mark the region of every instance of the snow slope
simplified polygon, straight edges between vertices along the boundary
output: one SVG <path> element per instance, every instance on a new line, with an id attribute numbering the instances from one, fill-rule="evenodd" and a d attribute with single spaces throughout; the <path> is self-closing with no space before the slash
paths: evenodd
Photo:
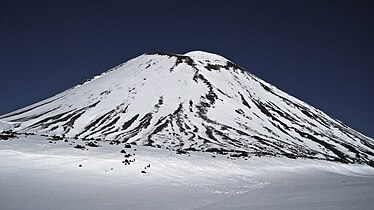
<path id="1" fill-rule="evenodd" d="M 193 152 L 188 155 L 179 155 L 172 151 L 149 147 L 135 146 L 126 149 L 123 145 L 111 145 L 106 142 L 101 142 L 99 147 L 90 147 L 84 150 L 72 148 L 71 144 L 84 144 L 83 140 L 54 141 L 50 144 L 47 137 L 29 136 L 19 135 L 19 138 L 0 142 L 0 209 L 22 209 L 37 210 L 78 209 L 82 210 L 109 209 L 113 210 L 118 209 L 270 209 L 275 210 L 327 209 L 338 210 L 353 209 L 370 210 L 374 205 L 374 168 L 367 166 L 306 159 L 291 159 L 283 157 L 254 157 L 247 159 L 229 159 L 224 155 L 213 155 L 209 153 Z M 120 153 L 123 149 L 135 159 L 129 166 L 121 162 L 125 159 L 124 153 Z M 147 173 L 140 173 L 143 169 Z"/>
<path id="2" fill-rule="evenodd" d="M 135 58 L 66 91 L 40 102 L 0 117 L 0 130 L 12 129 L 16 132 L 65 136 L 69 138 L 115 141 L 182 151 L 204 151 L 243 157 L 254 156 L 284 156 L 292 158 L 303 157 L 336 161 L 347 163 L 360 163 L 374 166 L 374 140 L 352 129 L 315 108 L 283 92 L 221 56 L 199 51 L 194 51 L 183 55 L 159 52 L 145 54 Z"/>

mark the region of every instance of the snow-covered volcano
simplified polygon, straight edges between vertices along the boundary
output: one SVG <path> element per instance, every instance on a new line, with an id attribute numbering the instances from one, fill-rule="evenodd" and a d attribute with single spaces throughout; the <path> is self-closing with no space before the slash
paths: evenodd
<path id="1" fill-rule="evenodd" d="M 141 55 L 85 82 L 48 99 L 0 117 L 2 130 L 9 129 L 19 132 L 64 136 L 68 138 L 107 140 L 119 143 L 132 143 L 181 151 L 206 151 L 237 156 L 264 155 L 285 156 L 293 158 L 302 157 L 331 160 L 349 163 L 362 163 L 374 166 L 374 140 L 329 117 L 321 111 L 285 93 L 257 77 L 225 58 L 214 54 L 198 51 L 194 51 L 183 55 L 158 52 Z"/>

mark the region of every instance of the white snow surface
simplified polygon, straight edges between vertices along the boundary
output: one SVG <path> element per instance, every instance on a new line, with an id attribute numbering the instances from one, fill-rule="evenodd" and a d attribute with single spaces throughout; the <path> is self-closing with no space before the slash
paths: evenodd
<path id="1" fill-rule="evenodd" d="M 211 153 L 192 152 L 188 155 L 179 155 L 172 151 L 150 147 L 138 146 L 127 148 L 122 145 L 111 145 L 106 142 L 100 142 L 100 148 L 88 147 L 88 151 L 71 147 L 78 144 L 85 145 L 81 140 L 55 141 L 49 142 L 47 137 L 21 135 L 17 138 L 0 142 L 0 209 L 27 209 L 31 210 L 78 209 L 86 210 L 105 209 L 274 209 L 300 210 L 305 209 L 334 209 L 338 210 L 351 209 L 371 209 L 374 205 L 374 169 L 370 166 L 305 159 L 292 159 L 281 157 L 254 157 L 246 160 L 241 158 L 233 159 L 220 154 L 213 158 Z M 119 152 L 124 148 L 128 154 L 135 154 L 129 159 L 136 158 L 135 162 L 128 165 L 123 164 L 124 154 Z M 146 173 L 140 173 L 143 169 Z M 144 169 L 149 164 L 149 168 Z"/>

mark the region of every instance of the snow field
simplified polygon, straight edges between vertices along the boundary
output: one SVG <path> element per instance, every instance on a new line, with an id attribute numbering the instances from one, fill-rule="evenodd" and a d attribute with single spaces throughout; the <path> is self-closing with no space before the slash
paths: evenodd
<path id="1" fill-rule="evenodd" d="M 192 152 L 188 154 L 179 155 L 172 151 L 148 147 L 136 146 L 127 149 L 122 145 L 110 145 L 106 142 L 99 142 L 101 148 L 85 147 L 89 150 L 73 149 L 76 144 L 85 145 L 80 140 L 58 141 L 52 144 L 44 137 L 32 136 L 22 137 L 8 141 L 0 141 L 0 209 L 371 209 L 374 203 L 374 168 L 362 165 L 351 165 L 315 160 L 267 157 L 243 159 L 229 159 L 223 155 L 214 155 L 210 153 Z M 129 165 L 124 165 L 122 149 L 134 155 L 135 161 Z M 140 173 L 143 169 L 147 173 Z"/>

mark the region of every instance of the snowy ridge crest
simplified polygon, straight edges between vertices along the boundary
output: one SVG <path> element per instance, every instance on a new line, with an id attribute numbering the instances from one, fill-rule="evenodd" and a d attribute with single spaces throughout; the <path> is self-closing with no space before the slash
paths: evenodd
<path id="1" fill-rule="evenodd" d="M 291 158 L 305 158 L 329 160 L 347 163 L 360 163 L 374 166 L 374 140 L 333 119 L 317 109 L 287 94 L 248 72 L 234 63 L 221 56 L 200 51 L 193 51 L 183 55 L 164 52 L 147 53 L 119 65 L 77 86 L 48 99 L 0 117 L 2 127 L 19 132 L 63 136 L 70 138 L 91 139 L 143 145 L 181 151 L 203 151 L 230 155 L 236 157 L 263 156 L 285 156 Z"/>

